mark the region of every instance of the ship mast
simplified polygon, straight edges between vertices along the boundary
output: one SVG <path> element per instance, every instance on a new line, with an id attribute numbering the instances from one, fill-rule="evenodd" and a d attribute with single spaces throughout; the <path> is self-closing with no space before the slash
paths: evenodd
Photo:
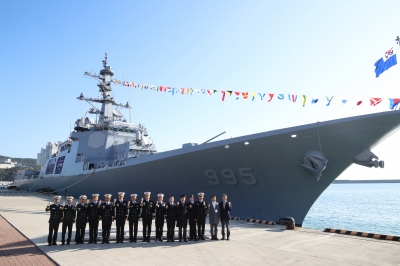
<path id="1" fill-rule="evenodd" d="M 84 75 L 97 79 L 99 82 L 97 85 L 101 94 L 102 98 L 98 99 L 94 98 L 86 98 L 82 93 L 77 99 L 86 101 L 93 106 L 89 112 L 90 113 L 99 115 L 99 124 L 103 125 L 107 125 L 114 120 L 113 106 L 124 108 L 131 108 L 128 102 L 125 105 L 116 103 L 113 94 L 111 84 L 114 73 L 111 69 L 107 62 L 108 57 L 108 53 L 106 51 L 104 60 L 102 60 L 103 64 L 103 68 L 100 72 L 100 75 L 96 75 L 85 71 Z M 97 109 L 91 102 L 101 103 L 101 110 Z"/>

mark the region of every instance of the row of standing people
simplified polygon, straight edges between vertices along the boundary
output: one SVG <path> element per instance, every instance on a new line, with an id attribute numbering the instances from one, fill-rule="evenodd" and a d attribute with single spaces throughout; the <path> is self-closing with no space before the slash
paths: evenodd
<path id="1" fill-rule="evenodd" d="M 136 194 L 132 194 L 130 202 L 124 200 L 125 192 L 118 192 L 118 200 L 111 201 L 112 194 L 104 194 L 104 202 L 100 202 L 98 193 L 92 195 L 92 202 L 88 201 L 85 195 L 79 197 L 81 203 L 72 203 L 74 197 L 67 197 L 67 204 L 60 204 L 61 196 L 54 196 L 54 204 L 48 204 L 45 211 L 50 211 L 48 245 L 57 245 L 58 226 L 62 221 L 62 245 L 69 245 L 71 241 L 73 224 L 76 224 L 76 231 L 75 240 L 76 244 L 84 244 L 86 224 L 89 223 L 89 244 L 97 242 L 99 221 L 102 221 L 102 243 L 109 243 L 110 233 L 112 222 L 116 222 L 117 239 L 116 243 L 123 243 L 125 222 L 129 221 L 129 242 L 137 242 L 138 223 L 141 217 L 143 226 L 143 242 L 150 242 L 152 222 L 155 218 L 156 236 L 156 241 L 163 241 L 163 233 L 164 221 L 167 221 L 167 242 L 175 242 L 175 226 L 179 227 L 179 241 L 187 242 L 187 226 L 189 221 L 189 240 L 205 240 L 204 234 L 206 218 L 208 209 L 211 232 L 211 240 L 217 240 L 217 228 L 220 220 L 222 225 L 222 239 L 229 240 L 230 234 L 229 224 L 232 205 L 227 200 L 227 195 L 223 194 L 221 203 L 216 202 L 216 196 L 212 196 L 209 205 L 204 199 L 204 193 L 198 193 L 198 200 L 193 199 L 195 195 L 191 195 L 187 203 L 185 194 L 180 196 L 180 201 L 175 203 L 173 196 L 169 197 L 168 203 L 164 202 L 164 195 L 160 193 L 156 202 L 150 199 L 151 192 L 145 192 L 143 197 L 138 203 Z M 67 239 L 64 238 L 68 229 Z"/>

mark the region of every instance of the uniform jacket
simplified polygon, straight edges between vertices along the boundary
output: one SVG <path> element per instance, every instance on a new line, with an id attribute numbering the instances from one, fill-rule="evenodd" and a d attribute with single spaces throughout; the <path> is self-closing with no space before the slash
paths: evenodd
<path id="1" fill-rule="evenodd" d="M 165 206 L 166 208 L 166 203 L 164 202 L 160 202 L 157 204 L 155 204 L 155 216 L 156 221 L 164 220 L 165 219 L 166 211 Z"/>
<path id="2" fill-rule="evenodd" d="M 87 222 L 88 220 L 89 206 L 88 204 L 84 204 L 78 203 L 76 206 L 76 218 L 77 222 Z"/>
<path id="3" fill-rule="evenodd" d="M 101 209 L 101 205 L 97 201 L 96 204 L 93 202 L 92 202 L 88 204 L 88 219 L 91 220 L 98 220 L 100 219 Z"/>
<path id="4" fill-rule="evenodd" d="M 155 205 L 154 201 L 150 200 L 147 202 L 148 201 L 143 201 L 142 211 L 141 216 L 142 219 L 147 220 L 151 220 L 155 215 Z"/>
<path id="5" fill-rule="evenodd" d="M 180 227 L 187 227 L 187 221 L 189 218 L 189 203 L 187 202 L 184 203 L 184 207 L 183 205 L 180 201 L 178 206 L 178 203 L 177 206 L 177 226 Z"/>
<path id="6" fill-rule="evenodd" d="M 50 211 L 50 214 L 49 223 L 59 223 L 62 221 L 63 215 L 63 208 L 60 204 L 56 205 L 57 204 L 51 204 L 51 205 L 46 207 L 46 212 Z"/>
<path id="7" fill-rule="evenodd" d="M 128 212 L 127 205 L 128 205 L 126 200 L 125 202 L 124 199 L 121 203 L 118 199 L 114 204 L 115 206 L 115 211 L 116 211 L 115 215 L 116 219 L 126 219 L 127 217 L 127 210 Z"/>
<path id="8" fill-rule="evenodd" d="M 232 208 L 232 206 L 229 206 L 229 202 L 227 201 L 226 200 L 225 209 L 224 206 L 223 202 L 221 202 L 219 203 L 220 211 L 220 216 L 221 220 L 222 220 L 226 221 L 231 219 L 230 214 L 230 212 Z"/>
<path id="9" fill-rule="evenodd" d="M 176 203 L 170 204 L 171 203 L 167 203 L 166 206 L 168 206 L 168 209 L 166 209 L 166 217 L 168 222 L 175 222 L 177 218 L 177 208 Z"/>
<path id="10" fill-rule="evenodd" d="M 104 202 L 101 204 L 100 211 L 100 217 L 102 220 L 103 221 L 111 221 L 115 219 L 114 212 L 114 208 L 113 203 L 109 202 L 108 206 L 106 202 Z"/>
<path id="11" fill-rule="evenodd" d="M 220 208 L 218 202 L 216 202 L 216 205 L 214 209 L 213 205 L 211 201 L 209 209 L 209 223 L 212 224 L 217 224 L 219 223 L 220 213 Z"/>
<path id="12" fill-rule="evenodd" d="M 134 202 L 130 201 L 130 205 L 126 207 L 129 209 L 129 213 L 128 218 L 129 220 L 136 219 L 140 218 L 140 212 L 143 205 L 142 203 Z"/>
<path id="13" fill-rule="evenodd" d="M 201 201 L 197 201 L 195 204 L 197 208 L 197 218 L 198 220 L 203 219 L 207 216 L 206 211 L 208 208 L 208 206 L 206 202 L 205 201 L 199 202 Z"/>
<path id="14" fill-rule="evenodd" d="M 75 222 L 76 216 L 76 207 L 73 205 L 67 206 L 69 205 L 65 205 L 64 207 L 63 205 L 63 223 L 74 222 Z"/>
<path id="15" fill-rule="evenodd" d="M 194 203 L 189 202 L 189 218 L 191 221 L 197 219 L 198 215 L 198 204 L 197 206 L 195 202 L 192 202 Z"/>

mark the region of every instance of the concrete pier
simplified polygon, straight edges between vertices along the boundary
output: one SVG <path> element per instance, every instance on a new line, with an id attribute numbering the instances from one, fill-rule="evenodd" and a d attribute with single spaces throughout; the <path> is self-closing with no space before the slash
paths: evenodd
<path id="1" fill-rule="evenodd" d="M 115 244 L 115 240 L 108 244 L 84 244 L 77 245 L 73 242 L 68 246 L 47 246 L 48 220 L 50 214 L 45 212 L 46 203 L 53 201 L 53 197 L 32 193 L 0 190 L 0 214 L 10 223 L 35 244 L 53 260 L 61 265 L 115 265 L 119 264 L 184 265 L 214 265 L 219 264 L 228 265 L 400 265 L 400 242 L 380 240 L 346 235 L 331 234 L 320 231 L 301 228 L 294 230 L 285 230 L 284 226 L 259 224 L 242 221 L 231 221 L 231 241 L 199 241 L 167 243 L 168 242 L 132 243 L 126 242 L 122 244 Z M 142 236 L 140 220 L 138 236 Z M 209 228 L 207 224 L 206 232 L 209 237 Z M 152 229 L 152 235 L 154 240 L 154 223 Z M 61 240 L 61 226 L 58 239 Z M 219 226 L 218 238 L 221 237 Z M 128 231 L 128 223 L 124 231 Z M 76 234 L 74 229 L 72 240 Z M 1 251 L 5 247 L 0 245 Z M 115 224 L 111 227 L 115 230 Z"/>

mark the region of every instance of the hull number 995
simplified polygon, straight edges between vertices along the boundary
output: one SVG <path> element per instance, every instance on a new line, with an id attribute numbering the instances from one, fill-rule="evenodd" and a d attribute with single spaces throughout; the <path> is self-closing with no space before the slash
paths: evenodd
<path id="1" fill-rule="evenodd" d="M 216 171 L 212 170 L 205 170 L 205 176 L 207 177 L 209 184 L 216 186 L 220 185 L 221 181 L 226 183 L 228 185 L 236 185 L 240 182 L 235 173 L 235 172 L 230 169 L 222 169 L 218 175 Z M 237 169 L 240 177 L 240 181 L 247 185 L 255 185 L 257 184 L 257 180 L 253 172 L 253 169 L 249 167 L 245 168 L 239 168 Z"/>

